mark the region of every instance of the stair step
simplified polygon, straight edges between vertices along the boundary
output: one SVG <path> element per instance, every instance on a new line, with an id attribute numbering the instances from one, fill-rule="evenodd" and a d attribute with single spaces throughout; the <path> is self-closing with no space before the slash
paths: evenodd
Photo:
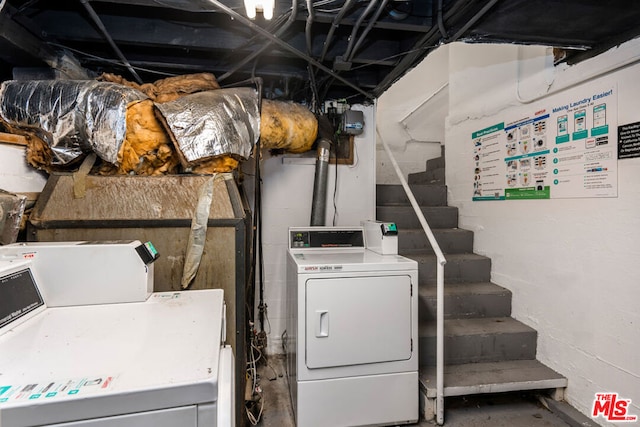
<path id="1" fill-rule="evenodd" d="M 378 206 L 376 210 L 376 218 L 380 221 L 384 221 L 395 222 L 399 229 L 413 229 L 422 228 L 416 214 L 411 206 Z M 421 208 L 423 214 L 429 225 L 432 229 L 443 228 L 457 228 L 458 218 L 458 210 L 456 207 L 442 206 L 427 206 Z"/>
<path id="2" fill-rule="evenodd" d="M 520 322 L 510 317 L 494 317 L 490 318 L 454 319 L 445 320 L 444 329 L 444 354 L 445 364 L 459 364 L 513 360 L 522 360 L 535 359 L 537 334 L 535 330 Z M 419 357 L 421 365 L 434 365 L 436 361 L 436 324 L 432 321 L 419 323 Z"/>
<path id="3" fill-rule="evenodd" d="M 558 373 L 536 360 L 519 360 L 494 363 L 473 363 L 461 365 L 444 365 L 444 397 L 486 393 L 497 393 L 517 391 L 562 388 L 567 387 L 567 379 Z M 436 366 L 422 366 L 420 370 L 420 390 L 429 398 L 436 398 Z"/>
<path id="4" fill-rule="evenodd" d="M 408 175 L 408 180 L 407 180 L 410 185 L 421 184 L 437 184 L 435 183 L 444 184 L 445 182 L 445 168 L 436 168 L 438 169 L 426 170 L 428 171 L 413 173 Z"/>
<path id="5" fill-rule="evenodd" d="M 444 270 L 445 285 L 444 304 L 445 313 L 444 338 L 444 395 L 449 396 L 545 389 L 560 389 L 567 386 L 567 379 L 535 360 L 537 345 L 537 331 L 511 317 L 511 291 L 490 282 L 492 259 L 473 253 L 473 232 L 457 228 L 458 220 L 458 208 L 447 206 L 447 190 L 445 184 L 445 169 L 444 146 L 442 157 L 426 161 L 426 171 L 408 175 L 408 182 L 447 260 Z M 436 396 L 436 293 L 437 263 L 435 255 L 401 186 L 395 185 L 377 185 L 377 220 L 396 222 L 399 230 L 399 253 L 417 261 L 419 266 L 419 337 L 418 348 L 420 364 L 420 391 L 423 398 L 430 399 L 431 410 L 435 407 L 433 400 Z"/>
<path id="6" fill-rule="evenodd" d="M 433 233 L 441 249 L 445 254 L 462 253 L 469 253 L 473 251 L 473 242 L 474 234 L 472 231 L 456 228 L 449 228 L 445 229 L 432 229 Z M 398 244 L 399 251 L 405 254 L 418 252 L 427 253 L 433 253 L 433 249 L 427 239 L 426 235 L 422 229 L 399 229 Z"/>
<path id="7" fill-rule="evenodd" d="M 447 262 L 444 267 L 444 278 L 446 283 L 458 283 L 489 282 L 491 274 L 491 259 L 484 256 L 472 253 L 463 253 L 461 254 L 449 254 L 445 256 Z M 419 282 L 421 286 L 435 284 L 437 280 L 437 263 L 435 255 L 426 253 L 421 254 L 415 253 L 406 253 L 398 251 L 403 255 L 415 260 L 418 262 L 419 276 Z"/>
<path id="8" fill-rule="evenodd" d="M 424 206 L 447 206 L 447 189 L 445 185 L 409 185 L 419 205 Z M 378 206 L 395 205 L 411 205 L 402 186 L 400 185 L 382 185 L 380 184 L 376 186 L 376 198 Z"/>
<path id="9" fill-rule="evenodd" d="M 426 161 L 426 170 L 443 169 L 445 168 L 445 158 L 446 157 L 442 156 L 441 157 L 430 159 Z"/>
<path id="10" fill-rule="evenodd" d="M 511 316 L 511 291 L 490 282 L 481 283 L 453 284 L 446 284 L 444 291 L 444 313 L 445 319 L 457 319 L 487 317 L 500 317 Z M 420 321 L 436 320 L 436 297 L 436 286 L 421 286 L 419 290 L 419 315 Z"/>

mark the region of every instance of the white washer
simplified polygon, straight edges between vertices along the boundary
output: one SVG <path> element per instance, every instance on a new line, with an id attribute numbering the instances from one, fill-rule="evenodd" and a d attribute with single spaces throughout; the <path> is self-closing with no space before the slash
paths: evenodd
<path id="1" fill-rule="evenodd" d="M 228 427 L 234 425 L 233 402 L 233 355 L 230 347 L 222 345 L 225 313 L 222 290 L 207 290 L 153 293 L 146 301 L 137 302 L 59 307 L 47 307 L 37 287 L 37 274 L 28 260 L 0 261 L 0 427 L 40 426 L 73 427 L 173 427 L 178 426 L 207 427 Z"/>
<path id="2" fill-rule="evenodd" d="M 289 229 L 289 246 L 287 266 L 287 326 L 285 342 L 290 391 L 298 427 L 382 425 L 412 423 L 418 420 L 418 380 L 417 289 L 418 267 L 415 261 L 396 255 L 381 255 L 366 249 L 363 227 L 309 227 Z"/>

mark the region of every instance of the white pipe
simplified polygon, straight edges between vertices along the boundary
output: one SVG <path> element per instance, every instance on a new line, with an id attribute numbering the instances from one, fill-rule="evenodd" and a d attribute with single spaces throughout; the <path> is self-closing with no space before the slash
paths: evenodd
<path id="1" fill-rule="evenodd" d="M 444 361 L 444 266 L 447 262 L 421 210 L 392 153 L 389 147 L 382 137 L 376 125 L 376 133 L 386 152 L 409 200 L 433 249 L 437 259 L 437 338 L 436 361 L 436 386 L 437 390 L 436 403 L 436 422 L 441 426 L 444 422 L 444 387 L 443 383 Z"/>

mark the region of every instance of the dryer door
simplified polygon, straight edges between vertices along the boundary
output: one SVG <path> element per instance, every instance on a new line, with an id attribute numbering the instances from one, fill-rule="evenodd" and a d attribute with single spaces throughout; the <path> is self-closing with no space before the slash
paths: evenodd
<path id="1" fill-rule="evenodd" d="M 411 357 L 412 347 L 411 300 L 412 296 L 411 279 L 408 275 L 363 277 L 309 279 L 306 283 L 306 366 L 310 369 L 406 360 Z"/>

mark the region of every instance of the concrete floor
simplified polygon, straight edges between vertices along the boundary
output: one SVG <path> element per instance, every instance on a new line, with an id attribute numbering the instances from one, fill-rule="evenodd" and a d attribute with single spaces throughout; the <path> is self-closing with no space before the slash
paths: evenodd
<path id="1" fill-rule="evenodd" d="M 465 398 L 446 398 L 445 426 L 450 427 L 563 427 L 575 424 L 569 420 L 569 424 L 562 419 L 561 415 L 550 411 L 543 406 L 534 394 L 523 394 L 518 393 L 503 395 L 489 395 Z M 261 419 L 258 425 L 266 427 L 294 427 L 293 413 L 289 396 L 283 355 L 269 356 L 268 365 L 259 366 L 260 386 L 263 391 L 264 408 Z M 420 427 L 435 426 L 435 423 L 423 420 L 414 426 Z"/>

